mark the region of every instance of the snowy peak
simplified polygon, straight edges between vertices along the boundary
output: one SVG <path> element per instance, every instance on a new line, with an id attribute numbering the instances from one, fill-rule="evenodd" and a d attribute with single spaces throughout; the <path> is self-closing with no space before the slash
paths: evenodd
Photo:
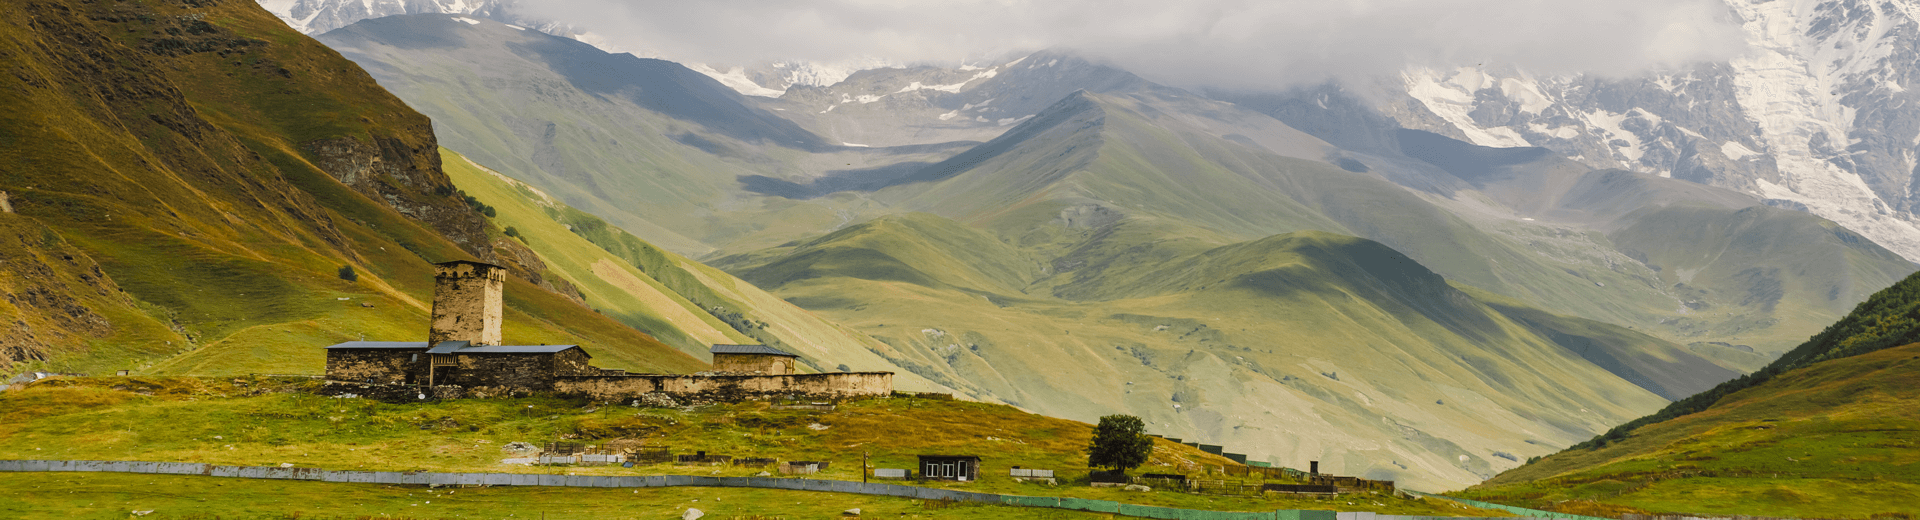
<path id="1" fill-rule="evenodd" d="M 505 4 L 502 0 L 261 0 L 261 5 L 300 32 L 308 34 L 319 34 L 366 19 L 405 14 L 445 13 L 450 14 L 470 14 L 489 18 L 503 13 Z"/>
<path id="2" fill-rule="evenodd" d="M 1486 146 L 1540 146 L 1595 168 L 1619 168 L 1725 187 L 1762 197 L 1772 204 L 1806 210 L 1852 228 L 1910 259 L 1920 259 L 1920 219 L 1915 219 L 1915 177 L 1920 175 L 1920 102 L 1910 90 L 1920 72 L 1920 4 L 1910 0 L 1729 0 L 1730 12 L 1741 20 L 1751 52 L 1723 63 L 1707 63 L 1637 78 L 1609 79 L 1581 76 L 1537 77 L 1525 71 L 1487 67 L 1406 70 L 1398 83 L 1406 101 L 1382 103 L 1381 110 L 1409 127 L 1448 135 Z"/>

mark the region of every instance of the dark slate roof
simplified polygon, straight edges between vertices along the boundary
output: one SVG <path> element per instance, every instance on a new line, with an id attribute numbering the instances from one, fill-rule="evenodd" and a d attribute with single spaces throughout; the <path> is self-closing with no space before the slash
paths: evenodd
<path id="1" fill-rule="evenodd" d="M 327 349 L 425 349 L 430 346 L 425 342 L 396 342 L 374 341 L 351 341 L 324 347 Z"/>
<path id="2" fill-rule="evenodd" d="M 713 345 L 709 352 L 713 354 L 748 354 L 771 355 L 790 357 L 798 357 L 800 356 L 762 345 Z"/>

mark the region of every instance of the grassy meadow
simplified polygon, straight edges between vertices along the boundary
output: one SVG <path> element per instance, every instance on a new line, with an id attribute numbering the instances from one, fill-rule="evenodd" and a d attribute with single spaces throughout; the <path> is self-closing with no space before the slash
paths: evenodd
<path id="1" fill-rule="evenodd" d="M 1092 425 L 1024 413 L 1009 406 L 937 398 L 903 397 L 846 402 L 834 411 L 775 411 L 762 402 L 683 408 L 638 408 L 545 397 L 396 404 L 324 397 L 303 392 L 315 383 L 295 379 L 133 378 L 53 379 L 0 394 L 0 459 L 144 460 L 393 471 L 564 473 L 592 475 L 683 475 L 753 476 L 764 469 L 727 466 L 645 464 L 634 467 L 545 467 L 502 464 L 508 442 L 635 442 L 668 447 L 675 453 L 707 452 L 734 456 L 833 461 L 827 470 L 811 478 L 859 480 L 861 454 L 869 454 L 875 468 L 912 468 L 918 454 L 971 454 L 984 457 L 981 482 L 929 484 L 979 492 L 1100 499 L 1170 507 L 1224 510 L 1331 509 L 1410 514 L 1486 514 L 1438 501 L 1362 495 L 1328 499 L 1271 499 L 1162 492 L 1143 493 L 1085 486 L 1085 449 Z M 266 484 L 220 478 L 203 492 L 179 493 L 173 499 L 231 503 L 234 512 L 363 511 L 336 500 L 330 508 L 249 509 L 247 488 Z M 1224 466 L 1231 461 L 1160 439 L 1144 471 L 1166 472 L 1185 465 Z M 133 481 L 155 482 L 154 476 L 86 476 L 98 496 L 126 496 Z M 420 495 L 425 488 L 361 486 L 374 508 L 394 507 L 406 491 Z M 1056 470 L 1060 484 L 1021 483 L 1003 476 L 1011 466 Z M 638 494 L 672 497 L 738 496 L 744 502 L 759 492 L 641 490 Z M 73 501 L 35 495 L 3 507 L 73 507 Z M 883 510 L 912 508 L 910 501 L 861 497 L 846 503 L 872 503 Z M 543 496 L 543 492 L 497 488 L 472 492 L 474 496 Z M 335 484 L 274 482 L 270 485 L 320 494 Z M 5 477 L 0 488 L 34 485 L 32 479 Z M 654 508 L 679 501 L 650 496 Z M 528 512 L 537 512 L 540 500 L 529 499 Z M 77 480 L 70 474 L 45 474 L 61 480 Z"/>
<path id="2" fill-rule="evenodd" d="M 1910 345 L 1819 363 L 1782 374 L 1767 383 L 1728 395 L 1705 411 L 1642 427 L 1630 436 L 1597 449 L 1573 449 L 1508 472 L 1484 484 L 1460 492 L 1459 496 L 1501 503 L 1571 512 L 1600 511 L 1745 515 L 1814 518 L 1862 518 L 1879 514 L 1920 515 L 1920 430 L 1920 345 Z"/>

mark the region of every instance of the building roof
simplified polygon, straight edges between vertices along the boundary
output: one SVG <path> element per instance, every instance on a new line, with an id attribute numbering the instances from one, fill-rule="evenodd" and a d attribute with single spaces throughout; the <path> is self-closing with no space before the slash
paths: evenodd
<path id="1" fill-rule="evenodd" d="M 762 345 L 713 345 L 709 352 L 713 354 L 745 354 L 768 355 L 791 357 L 798 357 L 800 356 Z"/>
<path id="2" fill-rule="evenodd" d="M 425 342 L 399 342 L 377 341 L 351 341 L 324 347 L 327 349 L 426 349 L 430 346 Z"/>
<path id="3" fill-rule="evenodd" d="M 458 350 L 464 349 L 472 345 L 470 341 L 442 341 L 432 346 L 434 347 L 427 352 L 433 354 L 442 354 L 451 353 Z"/>
<path id="4" fill-rule="evenodd" d="M 427 352 L 434 354 L 524 354 L 555 353 L 580 347 L 576 345 L 484 345 L 474 346 L 465 341 L 443 341 Z"/>
<path id="5" fill-rule="evenodd" d="M 498 265 L 482 262 L 467 260 L 454 260 L 451 261 L 435 263 L 436 266 L 442 266 L 462 264 L 467 264 L 492 268 L 497 269 L 504 269 L 503 267 Z"/>
<path id="6" fill-rule="evenodd" d="M 460 354 L 479 353 L 555 353 L 580 347 L 576 345 L 488 345 L 486 346 L 474 346 L 461 349 L 456 352 Z M 582 353 L 586 353 L 583 348 Z"/>
<path id="7" fill-rule="evenodd" d="M 537 345 L 527 346 L 505 345 L 498 346 L 492 345 L 475 346 L 466 341 L 443 341 L 430 347 L 427 342 L 352 341 L 325 347 L 327 349 L 425 349 L 431 354 L 511 353 L 555 353 L 579 347 L 578 345 Z"/>

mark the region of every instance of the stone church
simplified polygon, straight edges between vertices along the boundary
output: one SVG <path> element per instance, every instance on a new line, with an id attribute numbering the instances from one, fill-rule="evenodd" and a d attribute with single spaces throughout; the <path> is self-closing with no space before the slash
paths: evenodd
<path id="1" fill-rule="evenodd" d="M 327 379 L 336 381 L 433 386 L 494 387 L 535 390 L 551 390 L 555 377 L 567 375 L 598 375 L 609 372 L 590 365 L 591 356 L 578 345 L 500 345 L 505 268 L 469 260 L 437 264 L 431 323 L 426 342 L 356 341 L 327 346 Z"/>
<path id="2" fill-rule="evenodd" d="M 890 395 L 893 387 L 891 372 L 797 373 L 795 365 L 800 356 L 762 345 L 716 345 L 712 347 L 713 371 L 700 374 L 634 374 L 591 366 L 591 356 L 578 345 L 501 345 L 505 268 L 472 260 L 437 263 L 431 320 L 426 341 L 352 341 L 326 347 L 326 379 L 344 383 L 544 391 L 623 401 L 654 394 L 696 402 L 735 401 L 790 396 L 844 398 Z"/>

